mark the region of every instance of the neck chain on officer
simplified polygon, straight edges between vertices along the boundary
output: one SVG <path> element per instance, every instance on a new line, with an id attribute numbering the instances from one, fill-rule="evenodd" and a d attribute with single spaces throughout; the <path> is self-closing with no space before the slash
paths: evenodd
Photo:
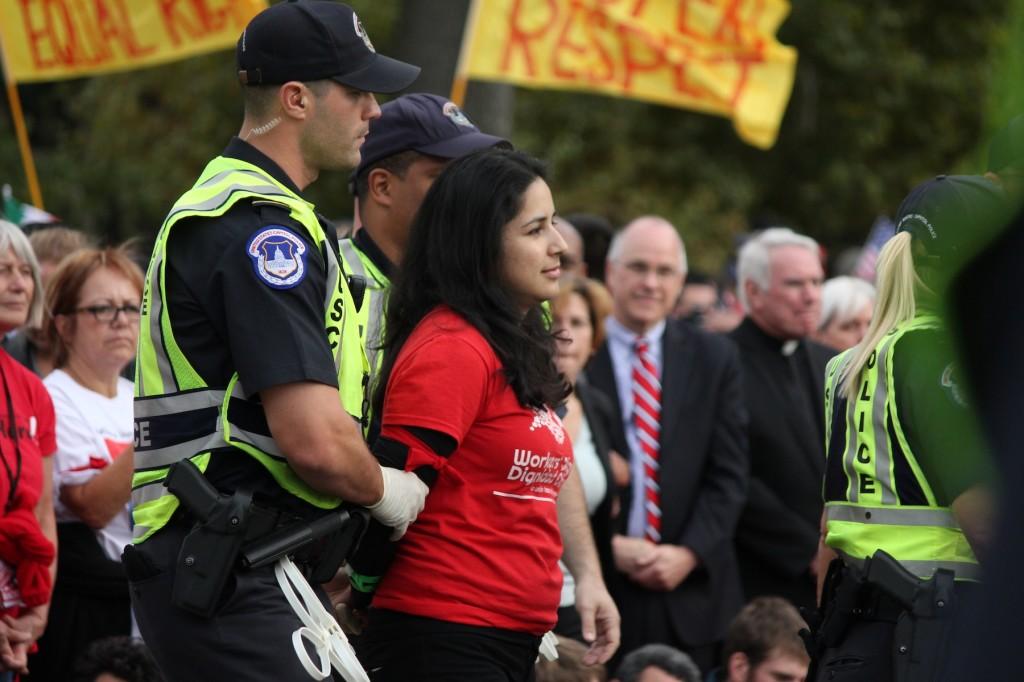
<path id="1" fill-rule="evenodd" d="M 5 398 L 7 403 L 8 418 L 7 429 L 9 435 L 14 444 L 16 456 L 16 463 L 13 471 L 3 450 L 2 443 L 2 438 L 0 438 L 0 457 L 7 475 L 9 483 L 9 489 L 5 507 L 5 514 L 10 512 L 14 505 L 15 497 L 22 473 L 22 455 L 18 438 L 17 427 L 15 423 L 15 413 L 5 369 L 0 361 L 0 380 L 2 380 Z"/>

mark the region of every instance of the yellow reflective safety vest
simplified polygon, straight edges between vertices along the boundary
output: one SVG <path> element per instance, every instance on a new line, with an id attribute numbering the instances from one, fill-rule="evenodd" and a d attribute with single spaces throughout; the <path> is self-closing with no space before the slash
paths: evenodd
<path id="1" fill-rule="evenodd" d="M 846 561 L 857 564 L 880 548 L 890 554 L 911 572 L 922 578 L 928 578 L 939 568 L 954 570 L 956 580 L 979 580 L 979 563 L 949 507 L 939 504 L 908 443 L 896 406 L 898 387 L 893 380 L 893 360 L 897 344 L 906 334 L 916 331 L 942 328 L 939 319 L 932 314 L 921 314 L 911 320 L 897 326 L 882 339 L 872 353 L 860 376 L 852 379 L 859 382 L 856 400 L 850 401 L 838 392 L 843 367 L 853 359 L 849 350 L 830 360 L 826 374 L 825 404 L 827 457 L 825 495 L 826 543 Z M 901 503 L 901 477 L 907 487 L 917 484 L 914 494 L 902 490 L 903 498 L 923 497 L 924 504 Z M 843 493 L 839 495 L 829 481 L 843 483 Z"/>
<path id="2" fill-rule="evenodd" d="M 371 384 L 379 372 L 381 359 L 380 346 L 383 339 L 384 309 L 387 293 L 391 283 L 388 277 L 373 263 L 372 259 L 357 246 L 351 238 L 339 240 L 339 249 L 347 271 L 364 279 L 366 283 L 365 299 L 363 304 L 354 316 L 370 368 Z"/>
<path id="3" fill-rule="evenodd" d="M 218 218 L 240 201 L 273 202 L 304 227 L 312 243 L 317 244 L 326 260 L 327 292 L 324 304 L 324 329 L 337 366 L 340 401 L 347 412 L 360 421 L 365 413 L 369 367 L 353 320 L 356 305 L 340 262 L 311 205 L 254 164 L 227 157 L 218 157 L 209 163 L 193 187 L 175 203 L 158 234 L 144 287 L 135 384 L 135 448 L 132 498 L 135 542 L 142 542 L 166 524 L 178 506 L 178 500 L 161 485 L 171 464 L 189 457 L 204 473 L 213 451 L 235 448 L 258 460 L 284 490 L 316 507 L 327 509 L 339 506 L 341 499 L 317 492 L 296 475 L 268 431 L 259 431 L 253 423 L 265 423 L 261 405 L 248 399 L 236 372 L 225 386 L 208 386 L 181 350 L 175 338 L 168 309 L 165 285 L 166 249 L 170 232 L 183 218 Z M 207 219 L 208 229 L 216 229 L 217 221 Z M 260 419 L 251 418 L 257 410 Z"/>

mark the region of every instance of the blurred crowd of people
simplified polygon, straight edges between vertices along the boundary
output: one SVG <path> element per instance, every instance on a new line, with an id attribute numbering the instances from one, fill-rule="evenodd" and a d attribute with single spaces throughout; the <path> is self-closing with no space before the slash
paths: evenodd
<path id="1" fill-rule="evenodd" d="M 341 240 L 340 257 L 348 270 L 362 272 L 372 315 L 384 316 L 385 300 L 419 307 L 427 331 L 389 311 L 383 358 L 368 361 L 384 378 L 366 415 L 366 438 L 406 444 L 418 456 L 440 461 L 467 443 L 433 438 L 438 422 L 417 382 L 434 376 L 440 360 L 396 351 L 405 342 L 419 350 L 432 344 L 431 328 L 450 345 L 436 355 L 465 354 L 466 375 L 431 393 L 430 404 L 460 412 L 472 433 L 500 400 L 558 402 L 558 417 L 535 406 L 531 432 L 560 445 L 569 443 L 590 524 L 585 544 L 568 534 L 552 508 L 522 519 L 535 532 L 557 537 L 560 528 L 566 553 L 559 565 L 558 658 L 536 664 L 540 682 L 805 682 L 811 660 L 801 634 L 818 605 L 830 553 L 821 546 L 837 354 L 857 347 L 859 370 L 871 369 L 874 356 L 862 340 L 890 333 L 875 321 L 876 296 L 888 306 L 895 294 L 847 271 L 827 279 L 828 251 L 810 236 L 780 225 L 749 234 L 720 278 L 690 270 L 685 227 L 660 216 L 638 216 L 616 230 L 607 219 L 586 212 L 557 217 L 540 163 L 483 134 L 451 102 L 431 95 L 405 95 L 385 105 L 371 126 L 351 185 L 358 201 L 354 236 Z M 7 500 L 0 526 L 0 680 L 157 680 L 160 674 L 139 639 L 121 552 L 132 540 L 131 498 L 137 423 L 133 425 L 133 363 L 144 318 L 142 254 L 94 245 L 87 235 L 60 225 L 26 230 L 0 220 L 0 497 Z M 554 229 L 547 254 L 557 253 L 558 264 L 545 270 L 557 294 L 514 270 L 539 258 L 528 240 L 533 231 L 517 236 L 500 277 L 526 297 L 522 327 L 509 326 L 513 348 L 502 347 L 486 310 L 478 326 L 495 349 L 478 379 L 491 392 L 486 370 L 515 362 L 526 375 L 552 335 L 554 370 L 496 390 L 476 408 L 458 389 L 486 347 L 464 321 L 420 291 L 449 289 L 449 300 L 458 298 L 459 277 L 484 271 L 459 267 L 475 242 L 476 221 L 493 207 L 496 230 L 537 206 L 540 229 Z M 478 547 L 464 556 L 428 557 L 430 524 L 450 529 L 466 510 L 437 509 L 438 499 L 470 504 L 458 486 L 436 488 L 375 596 L 372 588 L 355 612 L 374 599 L 399 612 L 418 600 L 393 577 L 421 573 L 425 564 L 451 574 L 500 544 L 517 542 L 508 528 L 520 519 L 486 517 L 493 509 L 480 506 Z M 596 638 L 579 607 L 596 608 L 604 589 L 594 590 L 580 560 L 592 545 L 621 622 L 621 646 L 607 665 L 597 664 L 587 646 Z M 387 628 L 412 627 L 404 613 L 364 634 L 364 653 L 390 657 Z M 519 183 L 514 189 L 495 184 L 496 203 L 471 191 L 485 172 Z M 393 414 L 429 411 L 412 437 L 395 426 Z M 531 556 L 563 544 L 504 545 Z M 533 616 L 528 607 L 508 615 L 513 629 Z M 387 300 L 391 277 L 402 271 L 398 292 Z M 906 281 L 928 274 L 904 264 Z"/>

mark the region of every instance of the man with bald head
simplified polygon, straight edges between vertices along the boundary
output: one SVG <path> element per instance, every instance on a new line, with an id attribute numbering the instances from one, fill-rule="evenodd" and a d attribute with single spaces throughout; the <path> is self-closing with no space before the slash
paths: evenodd
<path id="1" fill-rule="evenodd" d="M 606 282 L 614 300 L 613 314 L 606 322 L 607 339 L 587 368 L 591 383 L 617 400 L 631 467 L 631 484 L 623 493 L 620 527 L 612 542 L 617 575 L 610 581 L 622 616 L 623 653 L 649 642 L 664 642 L 688 652 L 704 670 L 714 666 L 717 646 L 731 620 L 743 604 L 732 540 L 734 528 L 743 505 L 747 480 L 746 415 L 740 390 L 739 359 L 731 342 L 669 319 L 669 314 L 679 296 L 687 270 L 685 249 L 676 229 L 663 218 L 648 216 L 631 221 L 612 241 L 606 265 Z"/>

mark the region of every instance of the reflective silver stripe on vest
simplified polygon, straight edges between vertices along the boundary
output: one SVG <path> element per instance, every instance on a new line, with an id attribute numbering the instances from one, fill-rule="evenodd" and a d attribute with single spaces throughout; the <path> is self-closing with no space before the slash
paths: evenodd
<path id="1" fill-rule="evenodd" d="M 927 509 L 900 507 L 869 507 L 850 505 L 827 505 L 825 511 L 827 521 L 852 522 L 873 525 L 923 526 L 956 529 L 960 528 L 951 511 L 947 509 Z"/>
<path id="2" fill-rule="evenodd" d="M 325 311 L 331 312 L 332 285 L 340 291 L 343 285 L 341 280 L 344 276 L 344 270 L 341 266 L 334 250 L 328 244 L 324 250 L 326 251 L 327 279 L 326 295 L 324 305 Z M 343 333 L 341 320 L 339 323 L 339 334 L 338 341 L 334 350 L 334 362 L 336 370 L 342 367 L 342 351 L 343 345 L 341 337 Z M 345 314 L 353 314 L 345 309 L 342 314 L 342 322 Z M 315 238 L 313 235 L 309 235 L 312 242 Z"/>
<path id="3" fill-rule="evenodd" d="M 167 494 L 164 484 L 165 479 L 161 479 L 133 488 L 131 495 L 131 500 L 133 507 L 138 507 L 144 504 L 158 499 Z"/>
<path id="4" fill-rule="evenodd" d="M 899 560 L 901 566 L 914 575 L 925 579 L 929 578 L 939 569 L 953 571 L 955 579 L 961 580 L 982 581 L 982 567 L 978 564 L 968 562 L 913 560 L 909 561 Z M 844 562 L 863 571 L 866 558 L 855 558 L 843 552 L 837 552 Z"/>
<path id="5" fill-rule="evenodd" d="M 144 471 L 167 467 L 184 458 L 191 457 L 206 451 L 226 446 L 222 433 L 218 428 L 216 432 L 193 439 L 164 447 L 147 450 L 135 450 L 135 471 Z"/>
<path id="6" fill-rule="evenodd" d="M 193 211 L 200 212 L 210 212 L 225 204 L 232 195 L 237 192 L 244 192 L 256 194 L 263 196 L 282 196 L 294 199 L 294 196 L 285 192 L 273 185 L 245 185 L 235 184 L 227 187 L 218 194 L 202 202 L 185 206 L 177 206 L 173 208 L 165 221 L 165 223 L 181 213 Z"/>
<path id="7" fill-rule="evenodd" d="M 154 354 L 161 379 L 163 392 L 177 390 L 178 385 L 169 359 L 164 351 L 161 321 L 163 314 L 163 306 L 160 282 L 164 264 L 163 249 L 150 268 L 151 276 L 149 284 L 149 318 L 150 340 L 154 348 Z M 137 380 L 144 380 L 145 372 L 138 372 Z M 143 385 L 140 390 L 143 394 L 148 390 L 154 390 Z"/>
<path id="8" fill-rule="evenodd" d="M 277 459 L 286 460 L 286 456 L 278 447 L 275 441 L 271 437 L 242 429 L 232 423 L 231 428 L 231 441 L 251 444 L 268 455 Z"/>
<path id="9" fill-rule="evenodd" d="M 382 340 L 380 337 L 383 319 L 384 290 L 369 286 L 370 281 L 376 282 L 376 278 L 370 277 L 351 239 L 339 240 L 339 247 L 346 263 L 355 275 L 363 277 L 368 285 L 363 295 L 369 300 L 365 303 L 369 305 L 367 318 L 366 329 L 362 330 L 364 335 L 364 347 L 370 369 L 371 375 L 375 378 L 377 370 L 377 358 Z"/>
<path id="10" fill-rule="evenodd" d="M 136 420 L 142 420 L 186 414 L 194 411 L 220 407 L 226 391 L 209 389 L 198 389 L 179 393 L 136 398 L 133 409 Z M 135 453 L 135 469 L 141 471 L 164 468 L 184 458 L 225 445 L 219 422 L 215 419 L 216 427 L 214 431 L 189 440 L 171 444 L 160 448 L 137 447 Z"/>
<path id="11" fill-rule="evenodd" d="M 846 398 L 846 415 L 845 413 L 847 443 L 843 454 L 844 458 L 842 463 L 848 484 L 848 491 L 847 496 L 850 501 L 856 503 L 859 499 L 859 487 L 857 483 L 857 474 L 854 463 L 857 448 L 856 397 L 854 399 Z M 839 371 L 845 373 L 847 365 L 850 359 L 849 353 L 844 359 Z M 859 380 L 859 378 L 846 377 L 846 382 Z M 842 389 L 838 386 L 833 389 L 837 392 Z"/>
<path id="12" fill-rule="evenodd" d="M 213 407 L 219 407 L 223 401 L 225 394 L 225 390 L 203 389 L 153 396 L 136 398 L 134 402 L 134 415 L 136 419 L 140 418 L 166 415 Z"/>
<path id="13" fill-rule="evenodd" d="M 877 355 L 877 376 L 872 417 L 875 430 L 874 438 L 875 444 L 876 472 L 876 479 L 881 485 L 881 495 L 882 503 L 895 505 L 897 501 L 894 491 L 891 472 L 892 460 L 887 423 L 887 414 L 889 390 L 887 372 L 887 366 L 889 351 L 896 339 L 893 339 L 883 345 Z M 881 437 L 877 431 L 881 428 Z"/>

